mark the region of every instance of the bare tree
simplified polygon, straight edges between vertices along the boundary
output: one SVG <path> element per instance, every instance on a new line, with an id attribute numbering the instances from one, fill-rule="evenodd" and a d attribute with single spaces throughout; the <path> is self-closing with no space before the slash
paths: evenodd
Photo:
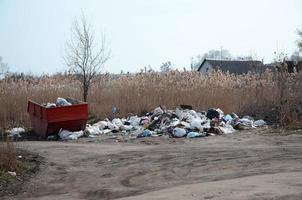
<path id="1" fill-rule="evenodd" d="M 105 38 L 103 35 L 101 43 L 99 47 L 96 46 L 95 36 L 91 25 L 87 22 L 86 18 L 83 14 L 79 22 L 77 18 L 74 22 L 72 29 L 72 36 L 70 40 L 66 44 L 66 50 L 65 61 L 72 71 L 80 76 L 82 86 L 83 94 L 83 101 L 87 102 L 88 92 L 91 85 L 97 78 L 103 68 L 104 65 L 109 58 L 110 57 L 110 53 L 106 44 Z"/>

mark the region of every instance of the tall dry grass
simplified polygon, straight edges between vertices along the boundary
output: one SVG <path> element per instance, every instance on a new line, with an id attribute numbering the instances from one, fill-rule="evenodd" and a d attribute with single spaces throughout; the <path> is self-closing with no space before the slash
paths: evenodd
<path id="1" fill-rule="evenodd" d="M 7 137 L 3 139 L 3 135 L 2 138 L 0 141 L 0 171 L 16 171 L 17 167 L 16 149 L 14 143 Z"/>
<path id="2" fill-rule="evenodd" d="M 100 81 L 93 85 L 90 91 L 88 99 L 90 113 L 94 115 L 98 118 L 112 117 L 111 110 L 112 106 L 116 106 L 119 110 L 119 116 L 125 116 L 129 113 L 138 114 L 148 111 L 159 105 L 164 105 L 168 108 L 173 108 L 180 104 L 189 104 L 198 110 L 205 110 L 210 107 L 219 107 L 227 113 L 234 112 L 241 114 L 248 114 L 274 121 L 278 121 L 282 120 L 286 123 L 299 121 L 299 112 L 301 115 L 302 83 L 302 73 L 289 74 L 287 73 L 266 72 L 262 74 L 232 75 L 218 71 L 206 76 L 196 72 L 189 71 L 185 72 L 173 71 L 166 74 L 162 74 L 153 72 L 149 73 L 142 73 L 134 75 L 122 75 L 118 78 L 108 75 L 104 75 Z M 79 82 L 67 76 L 63 76 L 59 78 L 43 78 L 38 81 L 4 81 L 0 83 L 0 104 L 2 108 L 0 111 L 0 127 L 7 127 L 11 126 L 22 125 L 26 127 L 30 126 L 29 120 L 26 112 L 27 100 L 32 99 L 38 102 L 54 102 L 58 96 L 65 97 L 82 98 Z"/>

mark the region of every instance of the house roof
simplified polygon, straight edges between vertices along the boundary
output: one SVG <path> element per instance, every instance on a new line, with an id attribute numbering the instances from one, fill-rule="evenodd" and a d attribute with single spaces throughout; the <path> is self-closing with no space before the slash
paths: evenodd
<path id="1" fill-rule="evenodd" d="M 205 62 L 207 62 L 212 65 L 213 68 L 217 70 L 219 69 L 225 72 L 228 71 L 231 73 L 239 74 L 246 73 L 249 71 L 265 71 L 265 68 L 262 62 L 261 61 L 251 60 L 218 60 L 204 59 L 204 61 L 203 61 L 198 69 L 199 72 L 203 66 Z"/>

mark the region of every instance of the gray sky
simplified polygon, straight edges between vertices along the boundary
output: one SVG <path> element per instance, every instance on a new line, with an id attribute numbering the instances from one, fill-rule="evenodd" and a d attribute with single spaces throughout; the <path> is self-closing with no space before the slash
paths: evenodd
<path id="1" fill-rule="evenodd" d="M 245 55 L 256 54 L 258 58 L 268 62 L 274 58 L 274 52 L 278 46 L 279 50 L 290 54 L 297 49 L 295 42 L 298 38 L 296 32 L 297 28 L 302 28 L 302 0 L 296 0 L 158 0 L 62 0 L 0 0 L 0 54 L 9 65 L 12 71 L 38 73 L 46 72 L 52 73 L 66 69 L 62 57 L 64 53 L 64 46 L 70 35 L 70 28 L 75 17 L 80 16 L 82 9 L 89 21 L 94 27 L 96 36 L 101 38 L 103 32 L 110 44 L 112 55 L 105 67 L 105 71 L 119 73 L 122 69 L 126 72 L 137 72 L 141 68 L 150 64 L 154 69 L 158 69 L 162 62 L 170 61 L 180 68 L 189 68 L 191 57 L 202 54 L 211 49 L 218 49 L 222 46 L 235 55 Z"/>

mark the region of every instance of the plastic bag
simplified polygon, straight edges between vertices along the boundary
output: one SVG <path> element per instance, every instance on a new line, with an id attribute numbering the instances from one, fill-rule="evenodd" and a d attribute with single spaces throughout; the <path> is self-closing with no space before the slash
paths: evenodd
<path id="1" fill-rule="evenodd" d="M 202 137 L 206 136 L 206 133 L 204 132 L 198 133 L 200 132 L 190 132 L 187 134 L 187 138 L 191 138 Z"/>
<path id="2" fill-rule="evenodd" d="M 15 127 L 17 128 L 12 128 L 12 129 L 5 131 L 10 134 L 7 136 L 12 137 L 21 137 L 20 133 L 26 132 L 25 131 L 25 129 L 20 127 Z"/>
<path id="3" fill-rule="evenodd" d="M 118 118 L 116 118 L 112 120 L 112 123 L 118 127 L 122 126 L 123 124 L 122 120 Z"/>
<path id="4" fill-rule="evenodd" d="M 66 100 L 66 99 L 59 97 L 58 96 L 56 103 L 57 106 L 64 106 L 73 105 Z"/>
<path id="5" fill-rule="evenodd" d="M 174 128 L 173 131 L 173 135 L 176 137 L 184 137 L 186 134 L 186 130 L 182 128 Z"/>
<path id="6" fill-rule="evenodd" d="M 202 120 L 200 118 L 197 118 L 193 119 L 190 123 L 190 127 L 192 130 L 197 129 L 200 131 L 204 131 L 203 130 L 202 124 L 201 126 Z"/>
<path id="7" fill-rule="evenodd" d="M 262 119 L 254 121 L 254 125 L 257 127 L 261 127 L 266 125 L 267 123 L 263 120 Z"/>
<path id="8" fill-rule="evenodd" d="M 52 103 L 47 103 L 45 107 L 48 108 L 52 108 L 56 107 L 56 104 Z"/>
<path id="9" fill-rule="evenodd" d="M 134 127 L 139 126 L 141 119 L 139 117 L 135 116 L 131 116 L 128 121 L 132 127 L 133 125 Z"/>
<path id="10" fill-rule="evenodd" d="M 102 132 L 99 127 L 95 124 L 92 126 L 87 126 L 85 130 L 85 133 L 89 135 L 97 135 L 102 134 Z"/>
<path id="11" fill-rule="evenodd" d="M 228 114 L 228 115 L 223 116 L 222 118 L 225 122 L 230 123 L 232 120 L 233 119 L 231 115 Z"/>
<path id="12" fill-rule="evenodd" d="M 162 107 L 158 107 L 156 108 L 155 108 L 153 112 L 153 116 L 158 116 L 163 114 L 165 112 L 160 108 Z"/>
<path id="13" fill-rule="evenodd" d="M 220 127 L 219 127 L 223 134 L 230 134 L 235 132 L 236 130 L 229 124 L 224 125 L 226 126 Z"/>
<path id="14" fill-rule="evenodd" d="M 100 130 L 102 130 L 106 128 L 107 126 L 108 128 L 108 122 L 106 121 L 100 121 L 96 123 L 92 126 L 98 126 Z"/>
<path id="15" fill-rule="evenodd" d="M 212 108 L 208 110 L 206 116 L 208 118 L 212 120 L 212 119 L 217 118 L 219 119 L 220 115 L 220 113 L 215 109 Z"/>
<path id="16" fill-rule="evenodd" d="M 63 130 L 61 129 L 59 133 L 59 136 L 61 140 L 76 140 L 84 135 L 83 131 L 81 130 L 82 131 L 78 131 L 72 132 L 67 130 Z"/>

